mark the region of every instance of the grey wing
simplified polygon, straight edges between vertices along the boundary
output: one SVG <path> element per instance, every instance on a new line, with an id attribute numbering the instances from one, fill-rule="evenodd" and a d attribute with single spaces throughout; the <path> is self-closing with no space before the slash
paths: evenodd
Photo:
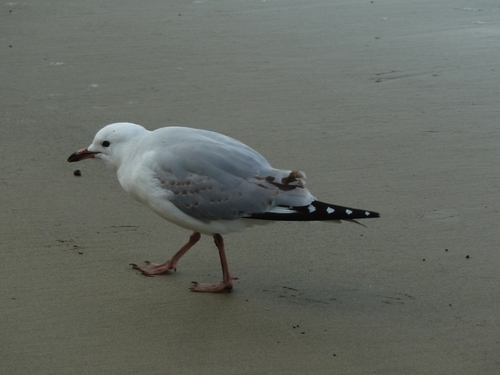
<path id="1" fill-rule="evenodd" d="M 181 129 L 184 133 L 176 141 L 156 150 L 154 157 L 156 161 L 153 171 L 161 186 L 171 192 L 171 201 L 178 209 L 191 216 L 202 221 L 221 220 L 232 220 L 258 213 L 267 212 L 277 205 L 308 205 L 314 198 L 305 187 L 301 177 L 306 177 L 299 172 L 274 169 L 262 155 L 239 141 L 215 133 L 196 133 L 192 138 L 189 130 Z"/>
<path id="2" fill-rule="evenodd" d="M 219 176 L 215 178 L 205 174 L 188 173 L 184 178 L 179 178 L 171 172 L 156 173 L 162 187 L 173 193 L 171 201 L 177 208 L 190 216 L 203 221 L 220 220 L 232 220 L 247 216 L 253 213 L 266 212 L 273 203 L 272 197 L 275 193 L 271 190 L 261 188 L 256 184 L 244 179 L 231 176 Z"/>

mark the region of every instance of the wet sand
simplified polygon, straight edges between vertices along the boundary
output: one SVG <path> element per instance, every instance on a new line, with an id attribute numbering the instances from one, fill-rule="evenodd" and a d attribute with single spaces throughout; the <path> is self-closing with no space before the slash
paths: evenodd
<path id="1" fill-rule="evenodd" d="M 500 290 L 499 173 L 500 156 L 498 38 L 500 9 L 496 1 L 326 1 L 118 1 L 67 1 L 2 3 L 0 11 L 1 146 L 0 373 L 5 374 L 305 374 L 496 374 L 500 369 L 499 303 Z M 133 121 L 151 129 L 179 124 L 222 132 L 257 148 L 275 167 L 305 170 L 309 187 L 318 199 L 381 212 L 382 219 L 365 221 L 367 228 L 355 225 L 278 223 L 225 237 L 230 271 L 239 278 L 232 294 L 208 295 L 189 292 L 190 281 L 217 282 L 221 276 L 217 251 L 207 236 L 181 260 L 176 274 L 147 278 L 129 269 L 129 262 L 166 261 L 188 238 L 189 232 L 168 223 L 128 197 L 100 162 L 66 163 L 67 157 L 78 148 L 86 147 L 100 127 L 116 121 Z M 78 167 L 81 177 L 72 174 Z"/>

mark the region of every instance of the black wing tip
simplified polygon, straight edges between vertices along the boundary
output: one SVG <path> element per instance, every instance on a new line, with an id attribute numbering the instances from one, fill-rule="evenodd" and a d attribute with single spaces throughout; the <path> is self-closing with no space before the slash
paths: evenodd
<path id="1" fill-rule="evenodd" d="M 318 213 L 316 214 L 322 218 L 319 220 L 353 220 L 357 219 L 378 218 L 381 216 L 378 212 L 353 208 L 342 206 L 332 204 L 319 201 L 313 201 L 310 206 L 314 207 Z"/>
<path id="2" fill-rule="evenodd" d="M 381 216 L 381 214 L 377 212 L 370 211 L 366 211 L 366 214 L 367 212 L 368 216 L 365 217 L 367 218 L 380 218 Z"/>
<path id="3" fill-rule="evenodd" d="M 281 213 L 274 212 L 256 213 L 250 215 L 246 218 L 265 220 L 286 221 L 335 221 L 342 220 L 353 221 L 358 219 L 379 218 L 381 215 L 377 212 L 346 207 L 331 204 L 318 201 L 313 201 L 308 206 L 288 207 L 282 207 L 289 210 L 289 212 Z"/>

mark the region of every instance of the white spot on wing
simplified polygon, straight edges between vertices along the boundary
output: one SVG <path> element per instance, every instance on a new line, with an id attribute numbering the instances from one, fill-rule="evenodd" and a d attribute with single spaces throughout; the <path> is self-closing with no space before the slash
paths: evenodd
<path id="1" fill-rule="evenodd" d="M 326 211 L 327 211 L 328 214 L 330 214 L 336 211 L 332 208 L 330 207 L 328 207 Z"/>
<path id="2" fill-rule="evenodd" d="M 272 207 L 268 212 L 283 214 L 289 214 L 297 212 L 288 208 L 284 207 L 274 206 L 276 207 Z"/>
<path id="3" fill-rule="evenodd" d="M 348 209 L 347 208 L 345 212 L 349 215 L 352 214 L 353 211 L 352 211 Z"/>
<path id="4" fill-rule="evenodd" d="M 309 213 L 315 212 L 316 211 L 316 207 L 312 206 L 314 205 L 309 205 L 308 207 Z"/>
<path id="5" fill-rule="evenodd" d="M 365 210 L 365 215 L 368 216 L 370 215 L 370 212 L 366 211 Z"/>

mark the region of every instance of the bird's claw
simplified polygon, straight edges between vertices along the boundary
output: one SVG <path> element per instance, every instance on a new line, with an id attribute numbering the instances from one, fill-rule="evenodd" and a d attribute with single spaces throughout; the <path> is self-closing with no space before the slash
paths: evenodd
<path id="1" fill-rule="evenodd" d="M 134 269 L 140 271 L 142 275 L 149 277 L 151 277 L 157 274 L 167 273 L 169 269 L 164 269 L 163 265 L 159 265 L 152 263 L 149 261 L 144 261 L 145 265 L 143 266 L 138 265 L 134 263 L 133 263 L 128 264 Z"/>
<path id="2" fill-rule="evenodd" d="M 232 291 L 233 286 L 231 281 L 227 282 L 221 282 L 217 284 L 204 284 L 194 281 L 192 282 L 193 286 L 189 288 L 190 291 L 197 292 L 220 293 L 228 293 Z M 233 281 L 236 278 L 232 278 Z"/>
<path id="3" fill-rule="evenodd" d="M 128 265 L 132 266 L 133 269 L 140 271 L 140 273 L 144 276 L 148 277 L 152 277 L 154 276 L 145 272 L 147 271 L 142 270 L 137 264 L 131 263 Z"/>

